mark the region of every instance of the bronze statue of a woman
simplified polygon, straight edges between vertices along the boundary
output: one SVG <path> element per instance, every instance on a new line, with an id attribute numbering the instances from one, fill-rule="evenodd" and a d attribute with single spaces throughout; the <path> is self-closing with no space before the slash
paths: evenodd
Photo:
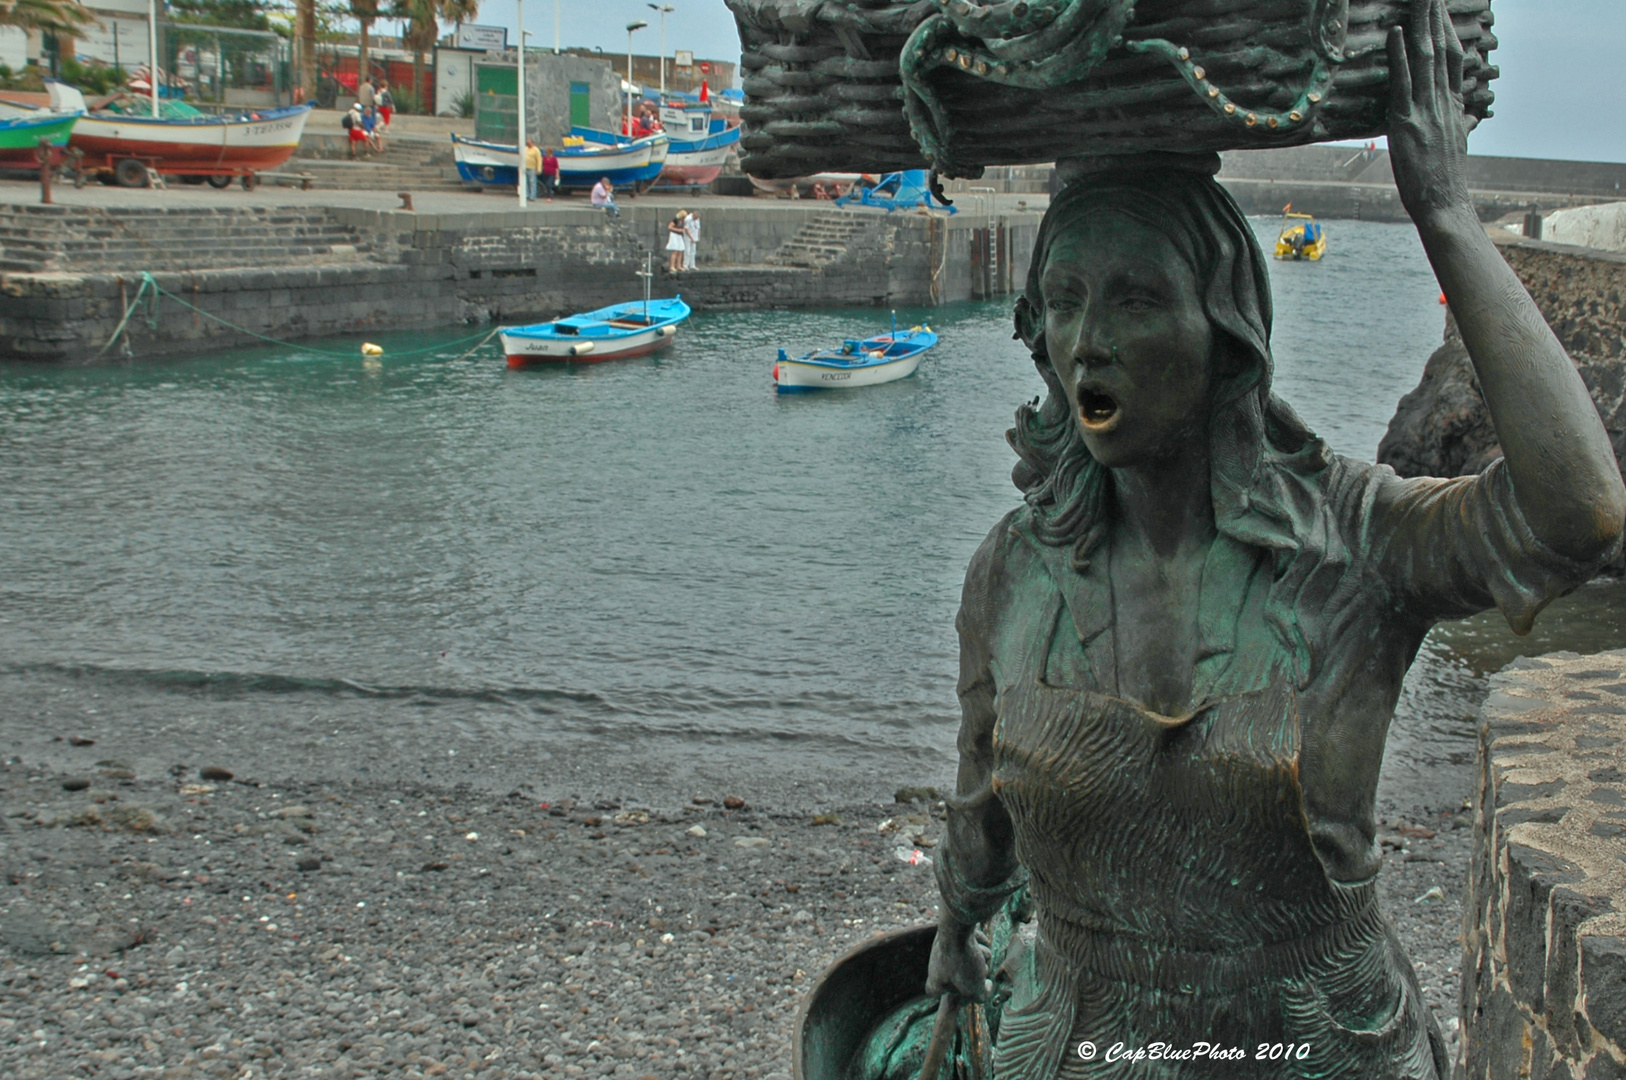
<path id="1" fill-rule="evenodd" d="M 1046 214 L 1015 323 L 1049 389 L 1045 400 L 1021 410 L 1012 437 L 1025 505 L 995 526 L 969 566 L 961 613 L 959 781 L 937 870 L 942 900 L 928 991 L 982 999 L 992 972 L 975 928 L 1024 887 L 1038 914 L 1035 946 L 1003 969 L 1012 986 L 993 1056 L 996 1080 L 1210 1076 L 1434 1080 L 1450 1073 L 1409 961 L 1377 904 L 1374 796 L 1388 726 L 1404 675 L 1431 624 L 1496 606 L 1523 633 L 1546 603 L 1588 579 L 1619 548 L 1626 496 L 1604 429 L 1574 367 L 1476 218 L 1466 186 L 1461 49 L 1442 0 L 1417 0 L 1407 27 L 1389 31 L 1389 136 L 1397 184 L 1461 328 L 1506 457 L 1476 478 L 1410 480 L 1333 454 L 1271 390 L 1271 304 L 1266 266 L 1251 227 L 1213 176 L 1213 159 L 1182 154 L 1080 167 Z M 1244 1049 L 1246 1060 L 1176 1057 L 1108 1060 L 1107 1049 L 1157 1044 Z M 1254 1060 L 1259 1043 L 1290 1047 L 1277 1060 Z"/>

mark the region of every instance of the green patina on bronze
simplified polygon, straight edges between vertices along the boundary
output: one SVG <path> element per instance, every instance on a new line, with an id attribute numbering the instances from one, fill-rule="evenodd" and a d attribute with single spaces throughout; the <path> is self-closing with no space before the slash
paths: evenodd
<path id="1" fill-rule="evenodd" d="M 1015 322 L 1048 392 L 1020 410 L 1010 436 L 1024 505 L 995 526 L 969 566 L 960 610 L 960 769 L 937 862 L 940 923 L 867 945 L 825 975 L 800 1022 L 797 1066 L 802 1080 L 901 1080 L 922 1069 L 939 993 L 963 1004 L 944 1073 L 966 1080 L 1194 1080 L 1444 1080 L 1451 1068 L 1409 961 L 1376 901 L 1375 794 L 1388 728 L 1405 673 L 1432 624 L 1495 607 L 1522 633 L 1547 603 L 1586 580 L 1620 549 L 1626 494 L 1603 426 L 1575 368 L 1475 219 L 1467 194 L 1463 55 L 1443 0 L 1414 0 L 1406 28 L 1387 35 L 1389 138 L 1397 185 L 1455 314 L 1506 457 L 1476 477 L 1413 480 L 1333 453 L 1273 392 L 1268 268 L 1251 227 L 1215 178 L 1216 156 L 1187 153 L 1064 161 L 1065 186 L 1046 213 Z M 1241 1054 L 1113 1060 L 1111 1047 L 1199 1046 Z M 1339 50 L 1338 3 L 1316 7 L 1326 60 Z M 1031 901 L 1031 932 L 1009 931 Z"/>

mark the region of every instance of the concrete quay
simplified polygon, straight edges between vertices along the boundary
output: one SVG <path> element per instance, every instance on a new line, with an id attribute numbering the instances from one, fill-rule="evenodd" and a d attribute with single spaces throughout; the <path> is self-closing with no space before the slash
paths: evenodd
<path id="1" fill-rule="evenodd" d="M 1014 196 L 969 200 L 957 216 L 839 209 L 827 202 L 663 195 L 624 200 L 622 218 L 611 221 L 578 196 L 521 209 L 505 196 L 454 191 L 415 193 L 411 212 L 390 191 L 347 191 L 66 188 L 52 207 L 37 206 L 30 184 L 0 184 L 0 240 L 6 272 L 0 274 L 0 358 L 83 364 L 101 356 L 161 357 L 244 344 L 261 335 L 283 340 L 465 324 L 534 321 L 623 300 L 642 292 L 636 273 L 650 256 L 663 268 L 665 225 L 680 206 L 702 212 L 701 268 L 674 280 L 659 272 L 656 295 L 682 294 L 699 310 L 877 304 L 925 305 L 1007 294 L 1020 287 L 1045 200 Z M 163 292 L 158 302 L 131 309 L 146 272 Z"/>

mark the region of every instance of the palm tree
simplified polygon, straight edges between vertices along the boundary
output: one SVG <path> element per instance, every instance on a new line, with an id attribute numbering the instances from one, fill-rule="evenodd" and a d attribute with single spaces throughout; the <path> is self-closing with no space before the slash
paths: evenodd
<path id="1" fill-rule="evenodd" d="M 439 26 L 443 0 L 395 0 L 391 14 L 396 18 L 406 20 L 405 42 L 414 52 L 414 67 L 411 103 L 416 111 L 422 112 L 424 108 L 423 81 L 422 77 L 425 52 L 433 48 L 439 36 Z"/>
<path id="2" fill-rule="evenodd" d="M 297 51 L 297 63 L 303 100 L 310 102 L 315 102 L 317 90 L 316 52 L 317 0 L 295 0 L 295 36 Z"/>
<path id="3" fill-rule="evenodd" d="M 370 76 L 369 34 L 372 24 L 380 16 L 379 0 L 348 0 L 350 13 L 355 17 L 360 26 L 358 60 L 358 90 L 360 81 Z"/>
<path id="4" fill-rule="evenodd" d="M 442 19 L 453 22 L 455 26 L 460 28 L 464 23 L 472 23 L 478 16 L 480 4 L 478 0 L 441 0 L 441 15 Z"/>
<path id="5" fill-rule="evenodd" d="M 71 35 L 99 20 L 77 0 L 0 0 L 0 25 L 12 26 L 27 30 L 32 29 L 51 34 Z"/>

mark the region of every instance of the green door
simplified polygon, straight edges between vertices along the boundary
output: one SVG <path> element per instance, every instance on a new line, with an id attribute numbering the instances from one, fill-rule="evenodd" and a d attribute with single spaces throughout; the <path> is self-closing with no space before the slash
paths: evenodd
<path id="1" fill-rule="evenodd" d="M 476 88 L 476 136 L 480 139 L 503 142 L 514 142 L 517 136 L 518 73 L 515 67 L 477 65 Z"/>
<path id="2" fill-rule="evenodd" d="M 570 121 L 572 127 L 591 127 L 591 104 L 589 83 L 573 82 L 570 85 Z"/>

